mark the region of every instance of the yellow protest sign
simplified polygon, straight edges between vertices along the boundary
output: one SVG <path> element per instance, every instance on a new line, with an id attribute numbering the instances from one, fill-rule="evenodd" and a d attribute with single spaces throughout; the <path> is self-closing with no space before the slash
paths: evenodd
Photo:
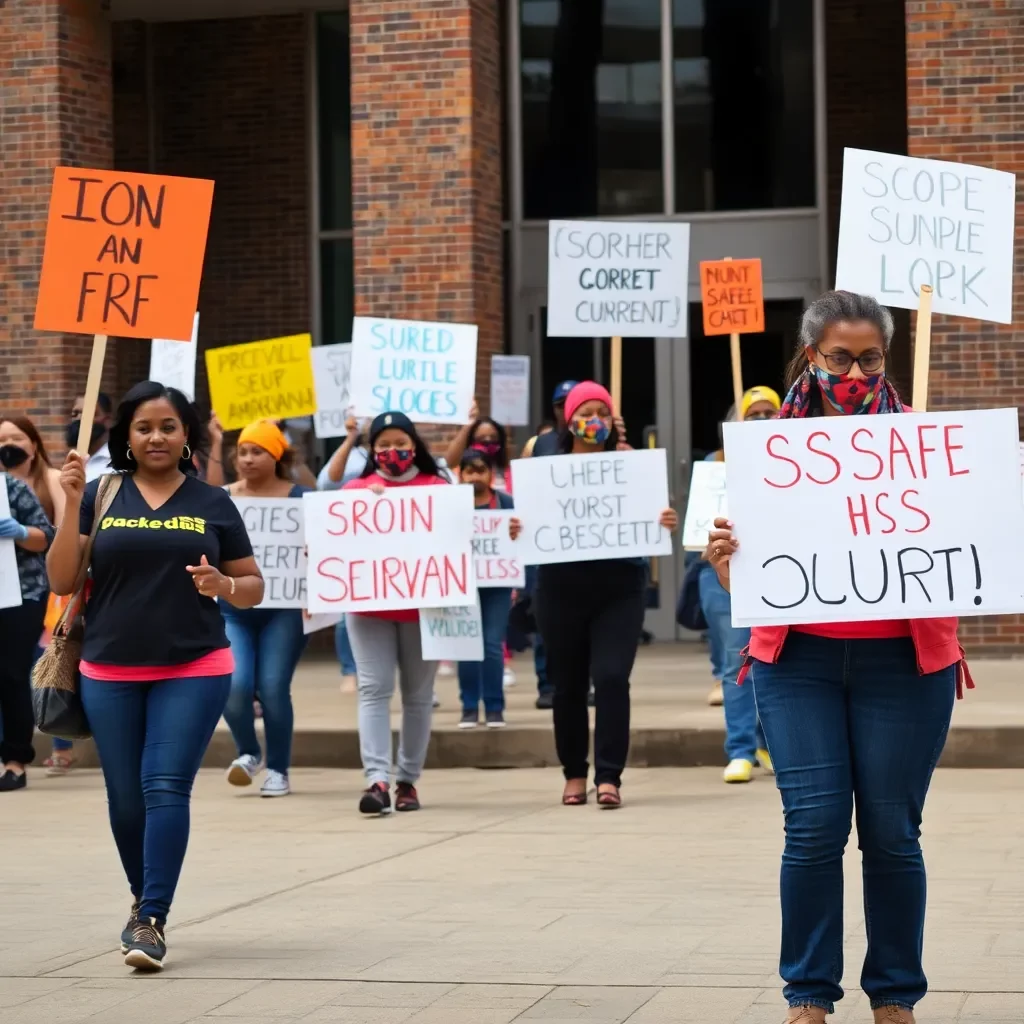
<path id="1" fill-rule="evenodd" d="M 311 335 L 303 334 L 210 349 L 205 354 L 212 408 L 226 430 L 239 429 L 256 420 L 285 418 L 312 415 L 316 410 L 311 359 Z"/>

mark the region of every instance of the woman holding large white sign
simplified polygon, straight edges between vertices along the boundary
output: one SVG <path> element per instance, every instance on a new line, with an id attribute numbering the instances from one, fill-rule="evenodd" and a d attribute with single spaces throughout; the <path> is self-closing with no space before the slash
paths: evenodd
<path id="1" fill-rule="evenodd" d="M 226 772 L 227 781 L 234 786 L 249 786 L 264 764 L 255 726 L 253 699 L 257 694 L 263 713 L 266 744 L 266 776 L 259 792 L 264 797 L 287 796 L 290 792 L 289 773 L 294 717 L 290 690 L 294 673 L 307 642 L 300 606 L 284 607 L 276 600 L 274 606 L 238 609 L 221 600 L 221 608 L 235 663 L 230 692 L 224 714 L 239 753 Z M 235 458 L 240 479 L 227 487 L 240 510 L 267 584 L 264 603 L 272 596 L 274 579 L 284 570 L 299 571 L 302 546 L 293 540 L 302 537 L 301 503 L 244 503 L 244 499 L 297 499 L 309 489 L 290 481 L 293 453 L 280 429 L 270 421 L 256 421 L 240 431 Z"/>
<path id="2" fill-rule="evenodd" d="M 559 437 L 559 455 L 591 455 L 595 460 L 563 472 L 555 487 L 564 487 L 565 530 L 576 550 L 563 546 L 566 560 L 539 565 L 534 603 L 537 623 L 548 653 L 547 673 L 554 690 L 553 709 L 556 747 L 566 780 L 561 802 L 567 806 L 587 803 L 589 731 L 588 692 L 593 680 L 596 710 L 594 754 L 598 805 L 609 809 L 621 806 L 621 777 L 628 755 L 630 710 L 629 681 L 644 621 L 647 572 L 645 557 L 628 557 L 570 560 L 584 548 L 602 547 L 609 553 L 626 546 L 636 550 L 650 534 L 661 533 L 671 546 L 667 531 L 675 531 L 679 520 L 673 508 L 662 508 L 657 522 L 627 521 L 620 512 L 631 484 L 624 477 L 624 460 L 638 458 L 640 453 L 623 454 L 620 459 L 596 458 L 602 452 L 615 453 L 620 446 L 611 395 L 599 384 L 589 380 L 576 385 L 565 400 L 566 428 Z M 524 502 L 523 521 L 512 519 L 513 531 L 518 534 L 530 513 Z M 524 464 L 532 476 L 539 464 L 532 458 Z M 656 461 L 659 452 L 643 453 Z M 550 459 L 543 459 L 544 466 L 553 470 Z M 604 538 L 609 522 L 612 536 Z M 524 460 L 513 465 L 514 475 Z M 569 495 L 571 488 L 585 492 Z M 576 531 L 587 534 L 582 542 Z"/>
<path id="3" fill-rule="evenodd" d="M 913 1006 L 925 995 L 927 984 L 921 961 L 926 897 L 925 871 L 919 840 L 923 803 L 948 729 L 962 656 L 954 618 L 754 626 L 749 649 L 757 708 L 777 774 L 787 822 L 781 881 L 783 931 L 780 967 L 792 1022 L 820 1024 L 842 996 L 843 916 L 843 857 L 856 801 L 859 844 L 862 852 L 867 949 L 861 980 L 878 1022 L 913 1024 Z M 886 370 L 893 330 L 892 315 L 872 298 L 847 292 L 828 292 L 805 311 L 781 419 L 903 413 L 906 409 Z M 839 461 L 828 453 L 825 423 L 807 442 L 808 454 L 790 444 L 783 424 L 773 425 L 773 433 L 743 427 L 743 444 L 768 445 L 780 475 L 764 482 L 785 490 L 798 471 L 825 485 Z M 739 543 L 728 520 L 717 519 L 706 553 L 725 589 L 730 589 L 730 563 Z M 849 523 L 806 522 L 807 538 L 839 537 Z M 860 443 L 865 468 L 874 465 L 869 439 L 883 428 L 865 423 Z M 801 516 L 801 497 L 794 496 L 792 516 Z M 878 479 L 862 467 L 856 480 Z M 726 429 L 726 445 L 740 437 Z"/>

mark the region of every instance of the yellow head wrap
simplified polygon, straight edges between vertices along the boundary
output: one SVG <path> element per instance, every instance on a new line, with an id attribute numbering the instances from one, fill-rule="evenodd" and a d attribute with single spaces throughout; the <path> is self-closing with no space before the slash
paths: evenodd
<path id="1" fill-rule="evenodd" d="M 740 420 L 745 419 L 750 407 L 755 403 L 764 401 L 770 403 L 777 412 L 781 407 L 781 399 L 777 392 L 766 386 L 756 386 L 747 390 L 742 397 L 740 411 Z"/>
<path id="2" fill-rule="evenodd" d="M 241 432 L 238 439 L 238 446 L 247 443 L 256 445 L 269 452 L 275 461 L 279 461 L 288 447 L 286 439 L 278 427 L 272 421 L 262 420 L 247 425 Z"/>

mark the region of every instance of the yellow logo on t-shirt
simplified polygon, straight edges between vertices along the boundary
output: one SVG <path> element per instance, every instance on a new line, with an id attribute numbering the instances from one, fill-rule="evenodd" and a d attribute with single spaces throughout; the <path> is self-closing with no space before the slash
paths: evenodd
<path id="1" fill-rule="evenodd" d="M 142 518 L 117 518 L 108 516 L 102 520 L 100 530 L 112 528 L 147 529 L 153 530 L 160 529 L 180 530 L 204 534 L 206 522 L 204 518 L 185 516 L 177 516 L 166 520 Z"/>

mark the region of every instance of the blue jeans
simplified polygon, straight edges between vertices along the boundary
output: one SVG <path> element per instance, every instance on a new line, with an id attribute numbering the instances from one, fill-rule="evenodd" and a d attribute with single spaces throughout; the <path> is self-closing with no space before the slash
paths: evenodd
<path id="1" fill-rule="evenodd" d="M 357 675 L 357 669 L 354 655 L 348 633 L 347 617 L 343 615 L 335 628 L 335 645 L 336 653 L 343 675 Z"/>
<path id="2" fill-rule="evenodd" d="M 749 680 L 742 686 L 737 685 L 737 677 L 742 664 L 741 652 L 750 641 L 750 628 L 734 628 L 731 623 L 731 598 L 721 585 L 713 568 L 707 562 L 699 577 L 700 605 L 707 622 L 713 672 L 718 665 L 722 686 L 726 731 L 725 751 L 728 759 L 744 759 L 754 763 L 757 749 L 766 747 L 764 735 L 758 722 L 754 693 Z"/>
<path id="3" fill-rule="evenodd" d="M 505 705 L 503 686 L 504 660 L 504 642 L 507 630 L 511 605 L 511 590 L 504 588 L 483 588 L 478 590 L 480 604 L 483 636 L 484 658 L 483 662 L 459 662 L 458 667 L 459 686 L 463 710 L 475 714 L 482 699 L 485 712 L 503 712 Z"/>
<path id="4" fill-rule="evenodd" d="M 190 797 L 194 779 L 225 704 L 230 685 L 230 675 L 165 680 L 157 682 L 107 682 L 81 676 L 81 695 L 101 762 L 107 794 L 110 825 L 134 899 L 140 903 L 140 915 L 166 922 L 187 848 L 190 824 Z"/>
<path id="5" fill-rule="evenodd" d="M 249 754 L 261 760 L 261 748 L 256 734 L 253 701 L 257 694 L 262 709 L 267 751 L 267 768 L 286 774 L 289 770 L 294 720 L 290 689 L 294 672 L 308 640 L 303 632 L 302 613 L 300 609 L 267 609 L 255 608 L 242 610 L 222 608 L 225 626 L 235 660 L 235 669 L 224 715 L 240 755 Z"/>
<path id="6" fill-rule="evenodd" d="M 789 1005 L 813 1004 L 830 1011 L 843 994 L 843 858 L 855 802 L 862 864 L 867 946 L 860 983 L 874 1008 L 891 1004 L 911 1009 L 927 992 L 922 953 L 927 881 L 919 840 L 923 806 L 932 774 L 945 742 L 955 695 L 955 666 L 919 676 L 913 643 L 909 638 L 844 641 L 791 632 L 777 664 L 755 663 L 753 673 L 757 705 L 768 741 L 785 812 L 786 839 L 781 872 L 782 934 L 780 969 Z"/>

